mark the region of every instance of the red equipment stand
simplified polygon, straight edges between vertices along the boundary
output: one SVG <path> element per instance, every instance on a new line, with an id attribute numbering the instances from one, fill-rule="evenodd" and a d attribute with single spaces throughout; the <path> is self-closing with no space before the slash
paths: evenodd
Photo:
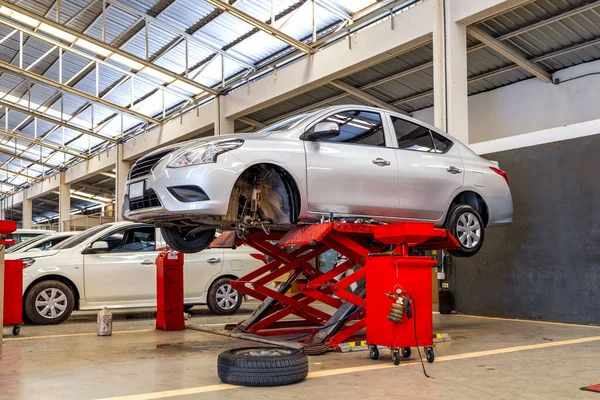
<path id="1" fill-rule="evenodd" d="M 181 330 L 185 329 L 184 316 L 184 285 L 183 276 L 184 254 L 170 251 L 159 253 L 156 260 L 157 272 L 157 306 L 156 329 L 167 331 Z"/>
<path id="2" fill-rule="evenodd" d="M 233 287 L 240 292 L 263 301 L 250 317 L 233 327 L 245 332 L 265 336 L 302 334 L 296 338 L 305 344 L 305 350 L 316 353 L 339 347 L 340 343 L 352 337 L 365 328 L 367 332 L 382 329 L 388 331 L 373 337 L 373 344 L 396 346 L 395 336 L 406 347 L 414 345 L 413 322 L 403 324 L 400 329 L 392 329 L 377 318 L 379 306 L 387 314 L 393 301 L 381 293 L 382 301 L 374 290 L 390 292 L 398 284 L 411 292 L 418 304 L 419 324 L 417 330 L 420 346 L 432 345 L 431 267 L 436 264 L 431 257 L 409 256 L 409 248 L 425 250 L 430 249 L 444 250 L 457 248 L 458 244 L 447 230 L 435 228 L 432 223 L 400 223 L 384 225 L 330 222 L 296 227 L 286 233 L 253 231 L 244 239 L 237 238 L 234 232 L 225 232 L 211 244 L 210 248 L 230 248 L 236 245 L 245 244 L 258 250 L 274 260 L 240 279 L 231 282 Z M 348 259 L 325 274 L 309 263 L 330 248 Z M 290 296 L 285 293 L 302 274 L 309 282 L 301 287 L 301 292 Z M 290 277 L 275 290 L 266 285 L 287 272 Z M 332 307 L 336 311 L 329 313 L 314 306 L 317 301 Z M 281 320 L 293 314 L 302 320 Z M 337 278 L 349 270 L 353 271 L 348 277 Z M 375 300 L 366 302 L 367 294 Z M 355 290 L 350 290 L 351 284 L 356 284 Z M 402 277 L 396 277 L 396 272 L 402 273 Z M 397 263 L 404 267 L 396 270 Z M 374 318 L 367 318 L 373 312 Z"/>
<path id="3" fill-rule="evenodd" d="M 0 287 L 2 290 L 0 293 L 0 316 L 3 326 L 13 326 L 12 332 L 15 336 L 19 334 L 23 323 L 22 310 L 23 263 L 21 260 L 5 261 L 4 256 L 5 246 L 16 243 L 11 240 L 4 240 L 3 237 L 15 231 L 17 227 L 16 221 L 4 220 L 0 220 L 0 256 L 2 265 L 0 269 Z M 0 343 L 0 358 L 2 353 Z"/>

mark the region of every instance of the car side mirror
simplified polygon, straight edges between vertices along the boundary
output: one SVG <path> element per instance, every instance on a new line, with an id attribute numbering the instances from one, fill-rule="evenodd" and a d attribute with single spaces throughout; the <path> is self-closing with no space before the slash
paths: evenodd
<path id="1" fill-rule="evenodd" d="M 97 241 L 92 244 L 92 245 L 90 249 L 93 254 L 101 253 L 105 253 L 109 251 L 109 247 L 108 242 L 104 241 Z"/>
<path id="2" fill-rule="evenodd" d="M 340 134 L 339 125 L 334 122 L 318 122 L 314 127 L 312 131 L 305 136 L 306 140 L 314 141 L 331 139 L 338 136 Z"/>

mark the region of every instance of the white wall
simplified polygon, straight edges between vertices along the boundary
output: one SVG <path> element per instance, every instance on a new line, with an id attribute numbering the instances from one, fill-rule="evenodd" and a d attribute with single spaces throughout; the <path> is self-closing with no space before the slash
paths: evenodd
<path id="1" fill-rule="evenodd" d="M 546 84 L 535 78 L 469 97 L 469 143 L 476 143 L 574 124 L 600 118 L 600 75 L 592 75 L 559 84 Z M 563 80 L 596 72 L 600 74 L 600 60 L 558 71 L 553 77 Z M 428 123 L 433 124 L 433 107 L 413 113 L 414 117 Z"/>

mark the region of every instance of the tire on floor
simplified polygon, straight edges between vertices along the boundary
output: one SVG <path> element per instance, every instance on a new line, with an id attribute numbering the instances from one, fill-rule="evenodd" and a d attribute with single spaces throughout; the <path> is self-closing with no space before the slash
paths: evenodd
<path id="1" fill-rule="evenodd" d="M 299 382 L 305 379 L 308 373 L 308 359 L 305 353 L 297 349 L 278 347 L 251 347 L 225 351 L 218 356 L 218 376 L 225 383 L 244 386 L 278 386 L 287 385 Z"/>

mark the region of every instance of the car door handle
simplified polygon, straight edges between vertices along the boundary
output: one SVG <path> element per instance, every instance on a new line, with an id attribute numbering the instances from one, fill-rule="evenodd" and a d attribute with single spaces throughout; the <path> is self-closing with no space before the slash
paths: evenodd
<path id="1" fill-rule="evenodd" d="M 222 262 L 221 261 L 221 259 L 219 258 L 211 258 L 206 261 L 210 264 L 214 264 Z"/>
<path id="2" fill-rule="evenodd" d="M 389 166 L 391 163 L 388 161 L 381 158 L 377 158 L 371 161 L 375 164 L 381 166 Z"/>
<path id="3" fill-rule="evenodd" d="M 447 172 L 451 173 L 452 174 L 457 174 L 462 173 L 462 170 L 453 166 L 451 166 L 447 168 Z"/>
<path id="4" fill-rule="evenodd" d="M 154 265 L 154 262 L 150 260 L 145 260 L 140 263 L 143 265 Z"/>

